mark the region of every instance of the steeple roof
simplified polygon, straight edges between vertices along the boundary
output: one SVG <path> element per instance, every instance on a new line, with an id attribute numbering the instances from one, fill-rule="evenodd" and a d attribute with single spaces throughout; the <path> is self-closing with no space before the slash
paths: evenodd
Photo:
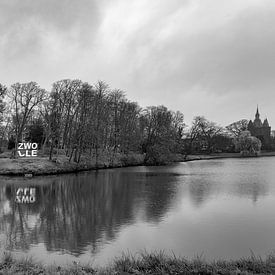
<path id="1" fill-rule="evenodd" d="M 260 116 L 258 108 L 258 104 L 257 106 L 257 110 L 256 111 L 255 118 L 259 118 Z"/>
<path id="2" fill-rule="evenodd" d="M 258 111 L 258 106 L 257 104 L 257 108 L 254 121 L 253 123 L 255 127 L 262 127 L 262 122 L 260 118 L 259 109 Z"/>
<path id="3" fill-rule="evenodd" d="M 267 118 L 266 118 L 263 123 L 263 126 L 268 127 L 269 127 L 269 124 Z"/>

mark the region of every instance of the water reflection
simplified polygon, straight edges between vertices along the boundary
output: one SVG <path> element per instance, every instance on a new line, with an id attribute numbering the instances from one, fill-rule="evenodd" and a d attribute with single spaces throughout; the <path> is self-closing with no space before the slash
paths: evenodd
<path id="1" fill-rule="evenodd" d="M 260 164 L 258 159 L 250 159 L 246 160 L 238 159 L 203 161 L 199 163 L 188 163 L 186 169 L 189 173 L 190 176 L 186 178 L 189 188 L 189 194 L 194 206 L 198 207 L 202 207 L 205 202 L 223 194 L 232 195 L 240 197 L 250 198 L 253 202 L 257 202 L 258 198 L 266 196 L 269 192 L 270 183 L 275 179 L 275 173 L 273 167 L 275 163 L 275 158 L 262 158 Z"/>
<path id="2" fill-rule="evenodd" d="M 39 177 L 30 179 L 14 178 L 0 178 L 0 249 L 7 249 L 26 255 L 40 255 L 40 260 L 50 263 L 56 259 L 58 255 L 64 255 L 83 260 L 92 255 L 100 259 L 112 258 L 125 249 L 133 253 L 142 248 L 173 251 L 176 255 L 192 256 L 205 252 L 210 258 L 225 257 L 239 257 L 249 255 L 251 249 L 264 255 L 275 248 L 275 220 L 273 212 L 275 205 L 275 169 L 274 171 L 275 158 L 262 158 L 260 159 L 235 159 L 203 161 L 177 164 L 165 167 L 136 167 L 58 176 Z"/>
<path id="3" fill-rule="evenodd" d="M 129 174 L 112 171 L 110 172 L 103 172 L 64 176 L 52 178 L 41 178 L 26 180 L 19 184 L 17 182 L 4 185 L 0 189 L 1 202 L 7 204 L 9 210 L 1 211 L 0 231 L 7 235 L 6 248 L 26 251 L 31 244 L 44 243 L 48 251 L 65 250 L 77 255 L 81 254 L 86 244 L 91 244 L 96 254 L 100 240 L 110 241 L 115 238 L 116 234 L 122 226 L 133 223 L 137 219 L 136 214 L 141 213 L 144 220 L 157 223 L 166 212 L 175 194 L 175 184 L 169 181 L 169 175 L 161 178 L 154 178 L 148 186 L 147 181 L 147 174 L 141 173 L 136 175 L 136 181 L 130 182 Z M 22 200 L 18 201 L 18 194 L 30 188 L 35 190 L 36 200 L 31 203 Z M 157 192 L 155 190 L 157 184 Z"/>

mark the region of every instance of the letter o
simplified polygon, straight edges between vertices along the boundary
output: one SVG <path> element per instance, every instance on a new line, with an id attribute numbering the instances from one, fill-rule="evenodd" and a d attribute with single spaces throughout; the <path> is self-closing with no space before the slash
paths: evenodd
<path id="1" fill-rule="evenodd" d="M 32 149 L 34 150 L 38 148 L 38 143 L 32 143 Z"/>

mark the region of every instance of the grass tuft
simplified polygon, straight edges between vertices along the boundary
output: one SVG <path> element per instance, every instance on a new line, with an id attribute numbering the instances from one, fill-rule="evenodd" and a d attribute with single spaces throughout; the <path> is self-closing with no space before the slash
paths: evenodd
<path id="1" fill-rule="evenodd" d="M 190 260 L 174 256 L 176 255 L 168 256 L 162 251 L 150 253 L 145 251 L 135 255 L 125 254 L 125 253 L 115 259 L 112 264 L 104 268 L 95 268 L 90 265 L 82 265 L 74 261 L 70 266 L 65 267 L 55 266 L 45 266 L 35 263 L 32 258 L 28 258 L 21 260 L 15 260 L 10 253 L 4 253 L 0 265 L 0 274 L 16 274 L 28 274 L 32 275 L 36 274 L 57 275 L 96 274 L 100 275 L 111 274 L 137 274 L 200 274 L 207 275 L 213 274 L 236 275 L 259 274 L 275 274 L 275 254 L 274 252 L 270 254 L 264 259 L 255 255 L 252 251 L 250 257 L 230 261 L 218 260 L 210 262 L 206 261 L 202 254 Z"/>

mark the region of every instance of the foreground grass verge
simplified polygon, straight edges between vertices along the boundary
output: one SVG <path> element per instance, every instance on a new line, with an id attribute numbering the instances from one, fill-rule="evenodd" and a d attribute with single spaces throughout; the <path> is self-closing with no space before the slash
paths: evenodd
<path id="1" fill-rule="evenodd" d="M 103 268 L 98 268 L 88 265 L 82 265 L 75 263 L 68 267 L 52 266 L 44 266 L 41 264 L 37 264 L 30 259 L 18 260 L 13 259 L 10 254 L 4 254 L 4 255 L 0 263 L 0 274 L 56 274 L 60 275 L 73 274 L 154 274 L 275 274 L 275 255 L 270 255 L 263 259 L 252 254 L 250 257 L 232 261 L 225 261 L 221 260 L 212 262 L 208 262 L 199 257 L 192 260 L 168 256 L 161 252 L 157 253 L 142 253 L 135 256 L 127 255 L 123 255 L 118 258 L 116 258 L 110 266 Z"/>

